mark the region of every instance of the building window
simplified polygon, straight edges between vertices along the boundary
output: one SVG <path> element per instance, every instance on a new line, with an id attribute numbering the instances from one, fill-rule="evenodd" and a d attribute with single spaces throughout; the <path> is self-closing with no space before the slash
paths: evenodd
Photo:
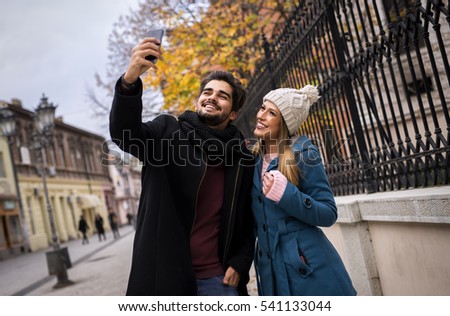
<path id="1" fill-rule="evenodd" d="M 62 145 L 59 146 L 60 160 L 60 164 L 62 168 L 65 168 L 65 159 L 64 146 Z"/>
<path id="2" fill-rule="evenodd" d="M 50 161 L 50 166 L 56 166 L 56 159 L 55 152 L 53 148 L 51 148 L 49 149 Z"/>
<path id="3" fill-rule="evenodd" d="M 75 154 L 74 149 L 73 149 L 70 154 L 71 160 L 72 168 L 76 169 L 77 165 Z"/>
<path id="4" fill-rule="evenodd" d="M 30 155 L 29 149 L 27 147 L 21 146 L 20 148 L 21 160 L 22 164 L 26 164 L 27 165 L 31 164 Z"/>
<path id="5" fill-rule="evenodd" d="M 10 200 L 3 200 L 3 209 L 7 211 L 12 211 L 16 209 L 16 201 Z"/>
<path id="6" fill-rule="evenodd" d="M 4 162 L 3 152 L 0 152 L 0 177 L 6 177 L 6 173 L 5 169 Z"/>
<path id="7" fill-rule="evenodd" d="M 90 155 L 88 151 L 87 150 L 84 154 L 84 158 L 86 167 L 86 171 L 89 172 L 93 171 L 92 170 L 90 158 Z"/>
<path id="8" fill-rule="evenodd" d="M 92 152 L 90 152 L 88 156 L 88 160 L 91 167 L 91 172 L 94 173 L 95 173 L 97 168 L 96 167 Z"/>

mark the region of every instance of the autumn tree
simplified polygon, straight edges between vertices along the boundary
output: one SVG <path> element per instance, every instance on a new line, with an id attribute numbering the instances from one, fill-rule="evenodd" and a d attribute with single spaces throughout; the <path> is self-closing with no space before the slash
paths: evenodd
<path id="1" fill-rule="evenodd" d="M 190 4 L 186 1 L 148 0 L 141 3 L 138 9 L 127 16 L 122 17 L 116 25 L 109 39 L 109 69 L 105 80 L 97 76 L 97 84 L 111 94 L 114 83 L 127 66 L 131 50 L 145 35 L 145 31 L 155 27 L 164 26 L 166 30 L 166 35 L 163 40 L 163 59 L 157 62 L 158 72 L 149 71 L 143 78 L 146 91 L 144 98 L 144 108 L 151 110 L 142 114 L 148 116 L 162 108 L 176 114 L 187 109 L 191 109 L 197 96 L 201 77 L 209 71 L 216 69 L 225 69 L 232 72 L 245 83 L 250 79 L 257 65 L 262 60 L 261 35 L 265 34 L 269 38 L 273 31 L 280 27 L 292 8 L 293 2 L 270 0 L 259 0 L 237 1 L 224 0 L 210 1 L 209 5 L 202 6 L 198 3 Z M 103 106 L 99 104 L 97 108 L 99 112 L 109 112 L 109 106 Z M 161 93 L 160 103 L 154 103 L 157 93 Z"/>

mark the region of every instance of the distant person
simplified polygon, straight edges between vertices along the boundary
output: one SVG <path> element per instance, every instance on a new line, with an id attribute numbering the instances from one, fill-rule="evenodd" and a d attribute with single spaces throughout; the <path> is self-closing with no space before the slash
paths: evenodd
<path id="1" fill-rule="evenodd" d="M 120 237 L 120 234 L 118 228 L 118 220 L 117 216 L 115 212 L 110 212 L 108 216 L 110 225 L 111 228 L 113 233 L 114 239 L 116 239 Z"/>
<path id="2" fill-rule="evenodd" d="M 80 215 L 80 217 L 78 225 L 78 229 L 82 234 L 83 238 L 82 239 L 82 244 L 89 244 L 89 241 L 87 236 L 87 232 L 89 229 L 89 227 L 83 215 Z"/>
<path id="3" fill-rule="evenodd" d="M 102 241 L 102 237 L 104 241 L 105 239 L 106 241 L 106 237 L 104 227 L 104 222 L 102 217 L 98 214 L 96 214 L 95 219 L 95 224 L 98 236 L 99 237 L 99 241 Z"/>
<path id="4" fill-rule="evenodd" d="M 133 223 L 134 215 L 129 212 L 128 211 L 127 216 L 128 224 L 131 226 Z"/>

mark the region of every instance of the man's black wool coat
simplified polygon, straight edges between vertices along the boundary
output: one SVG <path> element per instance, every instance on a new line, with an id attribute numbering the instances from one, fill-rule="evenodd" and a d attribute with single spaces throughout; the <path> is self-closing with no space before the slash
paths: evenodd
<path id="1" fill-rule="evenodd" d="M 130 276 L 126 295 L 197 295 L 196 284 L 190 256 L 190 236 L 195 217 L 195 213 L 198 190 L 206 167 L 202 157 L 202 151 L 194 146 L 188 141 L 187 136 L 180 128 L 180 122 L 172 115 L 161 115 L 150 122 L 142 123 L 142 86 L 139 94 L 132 96 L 121 95 L 117 85 L 110 116 L 110 131 L 112 139 L 121 149 L 137 157 L 143 162 L 142 177 L 142 190 L 139 205 Z M 254 246 L 253 223 L 250 203 L 253 167 L 248 154 L 241 161 L 225 168 L 225 184 L 224 201 L 219 239 L 219 256 L 225 269 L 231 265 L 240 275 L 239 293 L 245 295 L 249 269 L 252 262 Z"/>

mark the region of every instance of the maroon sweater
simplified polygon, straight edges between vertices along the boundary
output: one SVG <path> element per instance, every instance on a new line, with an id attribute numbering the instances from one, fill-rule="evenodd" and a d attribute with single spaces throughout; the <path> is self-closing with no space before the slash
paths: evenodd
<path id="1" fill-rule="evenodd" d="M 208 166 L 198 192 L 197 209 L 190 242 L 190 246 L 194 271 L 197 279 L 213 277 L 224 273 L 222 265 L 219 259 L 218 250 L 218 242 L 220 226 L 221 211 L 223 204 L 224 182 L 224 165 L 218 166 Z"/>

